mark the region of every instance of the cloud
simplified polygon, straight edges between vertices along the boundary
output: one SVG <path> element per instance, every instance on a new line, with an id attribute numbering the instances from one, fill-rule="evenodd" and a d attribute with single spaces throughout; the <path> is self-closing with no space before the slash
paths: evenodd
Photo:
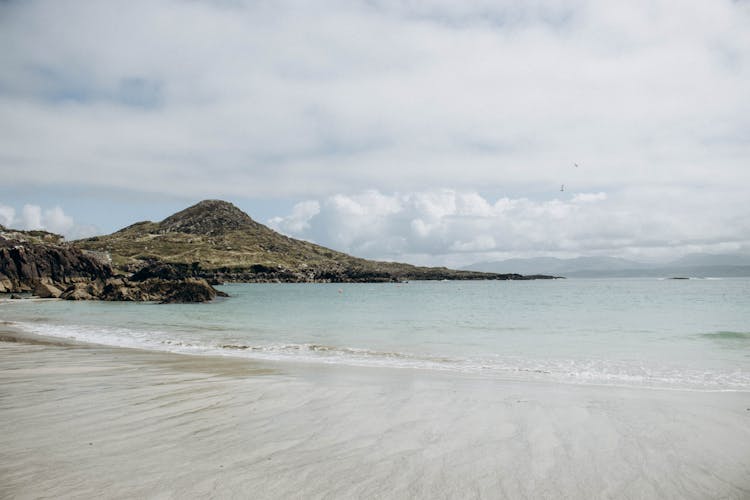
<path id="1" fill-rule="evenodd" d="M 552 184 L 585 192 L 646 183 L 666 186 L 674 181 L 720 189 L 749 178 L 743 160 L 750 155 L 750 145 L 743 139 L 750 128 L 750 105 L 745 94 L 750 73 L 750 16 L 745 2 L 705 2 L 687 9 L 677 0 L 623 2 L 578 0 L 430 2 L 324 0 L 311 7 L 299 2 L 176 2 L 161 0 L 127 2 L 13 2 L 0 5 L 0 64 L 4 69 L 0 81 L 0 170 L 13 185 L 66 184 L 191 196 L 311 197 L 376 188 L 385 191 L 434 189 L 445 185 L 470 192 L 488 184 L 515 196 Z"/>
<path id="2" fill-rule="evenodd" d="M 270 224 L 284 232 L 299 234 L 310 229 L 309 220 L 320 213 L 320 204 L 316 201 L 312 200 L 299 203 L 294 206 L 291 214 L 285 217 L 275 217 L 269 220 Z"/>
<path id="3" fill-rule="evenodd" d="M 686 5 L 678 0 L 534 0 L 526 2 L 499 0 L 409 2 L 398 0 L 324 0 L 310 4 L 298 2 L 132 0 L 0 2 L 0 177 L 3 189 L 28 192 L 56 189 L 79 193 L 126 193 L 141 197 L 184 199 L 216 198 L 309 202 L 271 222 L 284 231 L 368 255 L 436 261 L 494 252 L 654 251 L 658 248 L 708 248 L 746 240 L 747 215 L 738 186 L 750 185 L 749 143 L 750 13 L 748 2 L 721 0 Z M 47 223 L 63 228 L 70 222 L 52 213 Z M 44 213 L 31 212 L 27 222 L 45 225 Z"/>
<path id="4" fill-rule="evenodd" d="M 606 200 L 607 196 L 605 192 L 599 192 L 597 193 L 579 193 L 574 195 L 572 202 L 577 203 L 589 203 Z"/>
<path id="5" fill-rule="evenodd" d="M 4 205 L 0 204 L 0 225 L 7 227 L 10 226 L 15 218 L 15 209 L 11 207 Z"/>
<path id="6" fill-rule="evenodd" d="M 67 234 L 74 226 L 73 218 L 65 214 L 61 207 L 55 207 L 44 212 L 44 227 L 51 232 L 62 234 Z"/>
<path id="7" fill-rule="evenodd" d="M 42 221 L 42 214 L 41 207 L 28 204 L 23 206 L 20 222 L 21 228 L 31 230 L 43 229 L 45 227 Z"/>
<path id="8" fill-rule="evenodd" d="M 76 225 L 73 218 L 65 213 L 61 207 L 55 207 L 44 210 L 39 205 L 27 204 L 23 206 L 19 217 L 16 217 L 16 212 L 14 208 L 0 203 L 0 224 L 8 228 L 27 230 L 44 230 L 65 236 L 68 239 L 78 239 L 100 234 L 100 229 L 92 225 Z"/>
<path id="9" fill-rule="evenodd" d="M 745 207 L 742 193 L 720 200 L 700 191 L 674 190 L 667 195 L 645 189 L 616 193 L 577 193 L 539 201 L 523 198 L 504 197 L 493 200 L 474 192 L 441 189 L 419 192 L 384 194 L 373 190 L 353 195 L 337 194 L 324 199 L 307 201 L 294 208 L 289 216 L 273 218 L 269 223 L 273 227 L 291 236 L 304 238 L 356 255 L 389 260 L 407 259 L 427 264 L 461 265 L 487 259 L 535 255 L 609 255 L 657 257 L 667 252 L 706 251 L 717 248 L 740 250 L 750 244 L 750 224 L 739 222 L 725 213 L 741 213 L 750 221 L 750 209 Z M 705 210 L 708 205 L 716 206 L 716 211 Z M 305 214 L 303 224 L 299 224 L 301 212 Z"/>

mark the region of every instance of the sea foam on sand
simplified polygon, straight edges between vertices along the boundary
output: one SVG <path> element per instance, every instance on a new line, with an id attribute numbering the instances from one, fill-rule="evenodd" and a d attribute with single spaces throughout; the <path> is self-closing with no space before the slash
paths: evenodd
<path id="1" fill-rule="evenodd" d="M 5 498 L 421 498 L 639 498 L 750 498 L 750 393 L 634 389 L 500 381 L 467 375 L 417 370 L 281 364 L 60 343 L 9 332 L 0 343 L 0 497 Z"/>

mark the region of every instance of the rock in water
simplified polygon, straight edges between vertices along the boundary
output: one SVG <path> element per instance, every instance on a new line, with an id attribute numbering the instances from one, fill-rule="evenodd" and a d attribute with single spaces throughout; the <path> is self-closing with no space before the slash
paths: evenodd
<path id="1" fill-rule="evenodd" d="M 160 303 L 187 303 L 206 302 L 214 299 L 218 293 L 205 279 L 187 279 L 170 285 L 164 292 L 164 297 Z"/>
<path id="2" fill-rule="evenodd" d="M 102 292 L 98 298 L 102 300 L 111 301 L 147 301 L 154 300 L 143 291 L 137 284 L 123 278 L 115 278 L 107 281 L 104 286 Z"/>
<path id="3" fill-rule="evenodd" d="M 151 301 L 163 303 L 195 303 L 212 301 L 217 295 L 226 296 L 226 294 L 215 289 L 205 279 L 196 279 L 190 278 L 182 280 L 169 280 L 157 278 L 152 278 L 141 281 L 136 281 L 120 279 L 109 280 L 98 298 L 109 301 Z"/>

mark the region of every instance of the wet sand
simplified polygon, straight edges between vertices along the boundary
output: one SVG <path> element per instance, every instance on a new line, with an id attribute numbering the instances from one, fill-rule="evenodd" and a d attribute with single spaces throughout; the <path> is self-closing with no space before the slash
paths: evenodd
<path id="1" fill-rule="evenodd" d="M 190 356 L 75 344 L 23 335 L 5 328 L 0 337 L 0 498 L 395 498 L 555 498 L 696 498 L 750 498 L 750 393 L 709 393 L 510 382 L 426 371 L 260 363 L 245 360 Z"/>

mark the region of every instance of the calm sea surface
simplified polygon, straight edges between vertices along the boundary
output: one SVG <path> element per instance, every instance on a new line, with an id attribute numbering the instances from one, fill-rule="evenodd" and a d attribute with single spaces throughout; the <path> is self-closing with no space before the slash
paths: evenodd
<path id="1" fill-rule="evenodd" d="M 651 279 L 619 279 L 482 282 L 414 282 L 402 284 L 242 284 L 220 287 L 232 297 L 208 304 L 184 305 L 48 301 L 7 301 L 0 303 L 0 318 L 30 332 L 116 346 L 145 348 L 198 355 L 221 355 L 294 362 L 328 363 L 463 372 L 489 377 L 570 383 L 720 391 L 750 391 L 750 279 L 657 280 Z"/>

